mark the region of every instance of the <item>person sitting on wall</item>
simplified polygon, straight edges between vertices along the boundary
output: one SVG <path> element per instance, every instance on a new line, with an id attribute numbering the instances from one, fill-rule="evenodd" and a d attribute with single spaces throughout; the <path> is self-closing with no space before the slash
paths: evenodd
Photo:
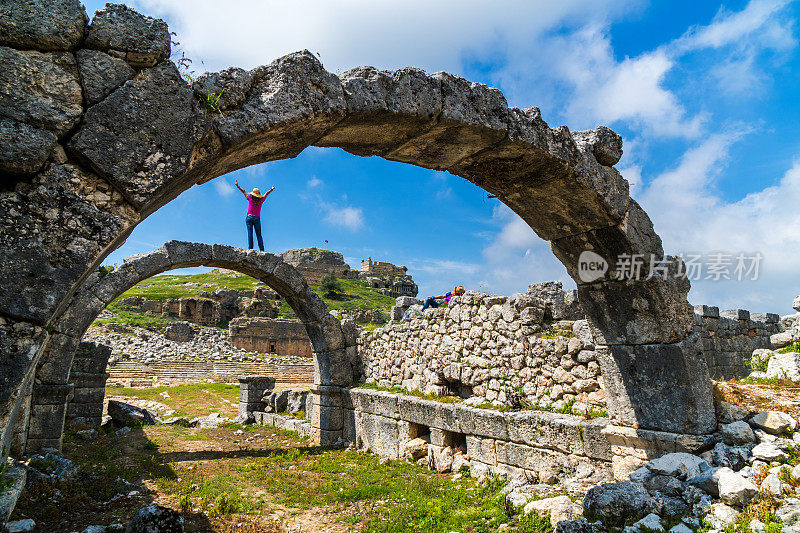
<path id="1" fill-rule="evenodd" d="M 248 248 L 253 250 L 253 231 L 255 230 L 256 235 L 260 251 L 264 251 L 264 248 L 261 230 L 260 214 L 262 205 L 269 194 L 275 190 L 274 184 L 263 196 L 258 188 L 254 188 L 248 195 L 243 188 L 238 185 L 238 181 L 235 181 L 235 186 L 242 192 L 249 203 L 246 219 L 246 224 L 248 232 Z"/>
<path id="2" fill-rule="evenodd" d="M 422 313 L 429 307 L 437 308 L 443 303 L 448 303 L 449 301 L 454 295 L 459 296 L 463 295 L 465 291 L 464 287 L 460 285 L 454 287 L 453 291 L 448 292 L 443 295 L 433 296 L 429 296 L 425 301 L 422 308 Z M 439 302 L 436 300 L 444 300 L 444 302 Z"/>

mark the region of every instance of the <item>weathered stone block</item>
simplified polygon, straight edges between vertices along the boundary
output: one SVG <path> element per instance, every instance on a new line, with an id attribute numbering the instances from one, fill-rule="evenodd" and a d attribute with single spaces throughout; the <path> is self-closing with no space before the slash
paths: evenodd
<path id="1" fill-rule="evenodd" d="M 165 243 L 162 248 L 164 249 L 170 262 L 174 265 L 187 266 L 198 266 L 208 264 L 212 259 L 212 246 L 207 244 L 178 241 L 173 240 Z"/>
<path id="2" fill-rule="evenodd" d="M 710 377 L 695 337 L 678 344 L 661 344 L 634 346 L 619 346 L 601 347 L 596 352 L 602 371 L 608 405 L 613 418 L 623 424 L 641 428 L 692 434 L 706 434 L 714 431 L 716 423 Z"/>
<path id="3" fill-rule="evenodd" d="M 171 40 L 167 24 L 162 20 L 144 16 L 124 4 L 107 4 L 104 8 L 96 12 L 93 18 L 85 44 L 89 48 L 105 50 L 111 49 L 126 52 L 153 56 L 147 66 L 152 66 L 157 62 L 169 57 L 171 48 Z"/>
<path id="4" fill-rule="evenodd" d="M 315 144 L 319 146 L 336 146 L 358 155 L 383 155 L 396 148 L 433 125 L 442 108 L 441 81 L 418 68 L 406 68 L 395 71 L 381 71 L 372 67 L 359 67 L 340 75 L 347 107 L 347 117 Z"/>
<path id="5" fill-rule="evenodd" d="M 462 433 L 483 436 L 503 440 L 509 440 L 508 420 L 505 413 L 487 409 L 481 409 L 458 405 L 454 405 L 453 410 L 459 428 Z"/>
<path id="6" fill-rule="evenodd" d="M 407 396 L 399 396 L 398 401 L 398 407 L 399 417 L 403 420 L 458 433 L 461 432 L 459 424 L 452 405 L 428 400 L 424 400 Z"/>
<path id="7" fill-rule="evenodd" d="M 396 420 L 368 413 L 361 413 L 357 421 L 357 434 L 364 447 L 383 457 L 394 459 L 399 459 L 399 453 L 398 424 Z"/>
<path id="8" fill-rule="evenodd" d="M 382 391 L 378 391 L 366 389 L 351 389 L 349 392 L 350 401 L 353 409 L 390 418 L 398 418 L 398 395 Z"/>
<path id="9" fill-rule="evenodd" d="M 66 52 L 43 53 L 32 51 L 20 51 L 0 46 L 0 64 L 4 65 L 0 72 L 0 116 L 50 131 L 61 137 L 77 124 L 83 111 L 82 102 L 83 98 L 81 86 L 78 82 L 78 71 L 74 56 Z"/>
<path id="10" fill-rule="evenodd" d="M 12 174 L 31 174 L 39 171 L 48 159 L 57 143 L 57 137 L 52 132 L 37 128 L 21 122 L 0 118 L 0 146 L 4 146 L 4 150 L 0 151 L 0 172 Z"/>
<path id="11" fill-rule="evenodd" d="M 287 55 L 251 72 L 254 82 L 249 98 L 240 108 L 215 118 L 216 128 L 225 144 L 235 147 L 216 164 L 209 178 L 240 168 L 261 162 L 295 156 L 318 139 L 344 116 L 346 107 L 343 90 L 339 80 L 335 75 L 325 71 L 318 59 L 307 51 Z"/>
<path id="12" fill-rule="evenodd" d="M 83 40 L 88 22 L 84 7 L 79 0 L 27 0 L 23 2 L 3 2 L 0 6 L 0 44 L 25 49 L 48 50 L 72 50 Z"/>
<path id="13" fill-rule="evenodd" d="M 575 415 L 567 415 L 545 412 L 522 411 L 508 414 L 509 426 L 509 440 L 533 446 L 550 448 L 567 453 L 584 454 L 579 424 L 583 421 L 582 417 Z"/>
<path id="14" fill-rule="evenodd" d="M 178 178 L 190 167 L 195 146 L 208 132 L 211 123 L 198 108 L 194 95 L 171 62 L 163 62 L 157 66 L 146 70 L 87 111 L 78 132 L 70 140 L 69 146 L 107 179 L 137 208 L 154 208 L 160 197 L 176 194 L 186 186 Z"/>
<path id="15" fill-rule="evenodd" d="M 467 452 L 471 459 L 474 459 L 490 465 L 497 465 L 497 454 L 495 446 L 495 440 L 493 439 L 477 437 L 470 435 L 466 435 Z"/>
<path id="16" fill-rule="evenodd" d="M 93 105 L 103 100 L 112 92 L 123 85 L 126 81 L 134 77 L 135 71 L 124 61 L 97 50 L 81 49 L 76 54 L 77 60 L 85 95 L 89 106 Z"/>
<path id="17" fill-rule="evenodd" d="M 603 433 L 603 429 L 608 426 L 609 420 L 605 418 L 600 418 L 592 420 L 581 422 L 579 427 L 584 453 L 589 458 L 607 461 L 612 461 L 611 444 Z"/>

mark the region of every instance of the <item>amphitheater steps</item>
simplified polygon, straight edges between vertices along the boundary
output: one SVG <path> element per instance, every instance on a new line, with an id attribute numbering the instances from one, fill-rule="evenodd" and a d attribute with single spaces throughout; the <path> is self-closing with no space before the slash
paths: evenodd
<path id="1" fill-rule="evenodd" d="M 227 361 L 179 361 L 159 362 L 145 365 L 137 361 L 122 361 L 108 367 L 109 385 L 120 383 L 143 386 L 156 381 L 181 382 L 213 381 L 218 382 L 237 382 L 238 375 L 261 375 L 274 376 L 277 383 L 313 383 L 314 364 L 291 364 L 281 365 L 244 362 L 240 363 Z"/>

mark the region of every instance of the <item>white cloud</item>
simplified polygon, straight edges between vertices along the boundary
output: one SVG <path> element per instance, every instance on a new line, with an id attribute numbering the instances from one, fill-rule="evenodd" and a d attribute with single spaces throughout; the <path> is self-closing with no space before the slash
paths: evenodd
<path id="1" fill-rule="evenodd" d="M 322 185 L 323 181 L 314 176 L 307 182 L 307 186 L 310 188 L 314 188 L 319 186 Z"/>
<path id="2" fill-rule="evenodd" d="M 213 180 L 213 184 L 218 194 L 223 196 L 228 197 L 235 193 L 236 189 L 226 180 L 222 178 L 218 178 Z"/>
<path id="3" fill-rule="evenodd" d="M 348 206 L 338 207 L 328 204 L 323 204 L 322 207 L 327 213 L 323 220 L 335 226 L 343 227 L 352 231 L 360 229 L 364 224 L 363 213 L 363 209 Z"/>
<path id="4" fill-rule="evenodd" d="M 792 296 L 800 292 L 800 213 L 796 206 L 800 197 L 800 157 L 776 184 L 749 194 L 737 201 L 725 201 L 716 193 L 715 178 L 725 168 L 731 146 L 749 132 L 741 129 L 711 137 L 686 153 L 676 167 L 656 177 L 640 197 L 641 203 L 652 219 L 668 253 L 682 252 L 707 254 L 719 251 L 734 254 L 742 252 L 749 255 L 759 252 L 764 256 L 758 281 L 741 281 L 719 282 L 708 280 L 693 281 L 690 299 L 695 303 L 746 308 L 756 311 L 787 311 Z"/>

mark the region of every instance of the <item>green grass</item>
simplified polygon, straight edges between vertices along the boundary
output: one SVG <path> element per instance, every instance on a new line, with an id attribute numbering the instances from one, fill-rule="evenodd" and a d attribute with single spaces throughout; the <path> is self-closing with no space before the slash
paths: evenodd
<path id="1" fill-rule="evenodd" d="M 106 396 L 123 396 L 134 397 L 144 400 L 152 400 L 169 405 L 177 411 L 172 416 L 194 417 L 207 415 L 212 412 L 220 412 L 222 416 L 234 416 L 238 409 L 238 403 L 239 385 L 226 383 L 202 383 L 171 386 L 164 386 L 145 388 L 106 387 Z M 170 395 L 166 400 L 160 393 L 166 392 Z M 221 400 L 226 398 L 230 403 L 226 403 Z"/>
<path id="2" fill-rule="evenodd" d="M 792 388 L 796 388 L 800 387 L 800 381 L 795 381 L 785 378 L 774 377 L 770 378 L 750 377 L 745 377 L 740 381 L 750 384 L 771 385 Z"/>
<path id="3" fill-rule="evenodd" d="M 518 531 L 545 533 L 552 531 L 547 520 L 534 516 L 508 516 L 504 509 L 503 482 L 495 480 L 480 484 L 467 476 L 455 481 L 417 465 L 403 461 L 389 461 L 382 464 L 377 456 L 353 451 L 291 448 L 285 450 L 273 450 L 268 455 L 242 465 L 234 465 L 230 470 L 211 478 L 201 472 L 178 469 L 175 477 L 156 481 L 163 492 L 180 496 L 182 502 L 188 499 L 214 511 L 214 503 L 223 500 L 229 503 L 230 512 L 252 513 L 263 507 L 264 502 L 247 490 L 249 486 L 268 487 L 274 502 L 281 505 L 301 509 L 323 506 L 345 509 L 348 504 L 360 502 L 373 512 L 354 516 L 341 513 L 342 521 L 362 524 L 361 532 L 423 532 L 446 533 L 452 531 L 488 532 L 497 530 L 500 524 L 519 525 Z"/>
<path id="4" fill-rule="evenodd" d="M 144 314 L 120 309 L 114 301 L 106 308 L 117 315 L 113 318 L 106 319 L 102 318 L 97 318 L 92 325 L 109 324 L 121 324 L 133 327 L 138 327 L 148 329 L 158 329 L 174 321 L 174 319 L 170 319 L 148 314 Z"/>
<path id="5" fill-rule="evenodd" d="M 427 394 L 417 390 L 410 390 L 399 387 L 382 387 L 374 383 L 365 383 L 359 383 L 358 388 L 368 389 L 412 396 L 428 400 L 432 400 L 447 403 L 459 403 L 463 401 L 462 398 L 454 396 L 443 396 L 435 394 Z"/>
<path id="6" fill-rule="evenodd" d="M 148 299 L 161 300 L 200 295 L 204 292 L 212 292 L 216 290 L 252 290 L 264 283 L 245 274 L 221 272 L 218 268 L 206 273 L 190 275 L 163 274 L 149 278 L 141 282 L 122 294 L 119 298 L 139 296 Z M 355 279 L 336 279 L 344 293 L 327 297 L 319 286 L 310 286 L 325 302 L 329 310 L 350 311 L 380 309 L 387 313 L 395 302 L 394 298 L 379 293 L 364 281 Z M 117 310 L 113 302 L 109 307 L 120 315 L 120 320 L 98 320 L 97 323 L 120 322 L 132 325 L 146 324 L 157 325 L 169 322 L 170 320 Z M 285 318 L 297 318 L 286 301 L 281 301 L 279 316 Z"/>
<path id="7" fill-rule="evenodd" d="M 794 342 L 784 347 L 777 350 L 776 351 L 777 353 L 781 353 L 800 352 L 800 342 Z"/>

